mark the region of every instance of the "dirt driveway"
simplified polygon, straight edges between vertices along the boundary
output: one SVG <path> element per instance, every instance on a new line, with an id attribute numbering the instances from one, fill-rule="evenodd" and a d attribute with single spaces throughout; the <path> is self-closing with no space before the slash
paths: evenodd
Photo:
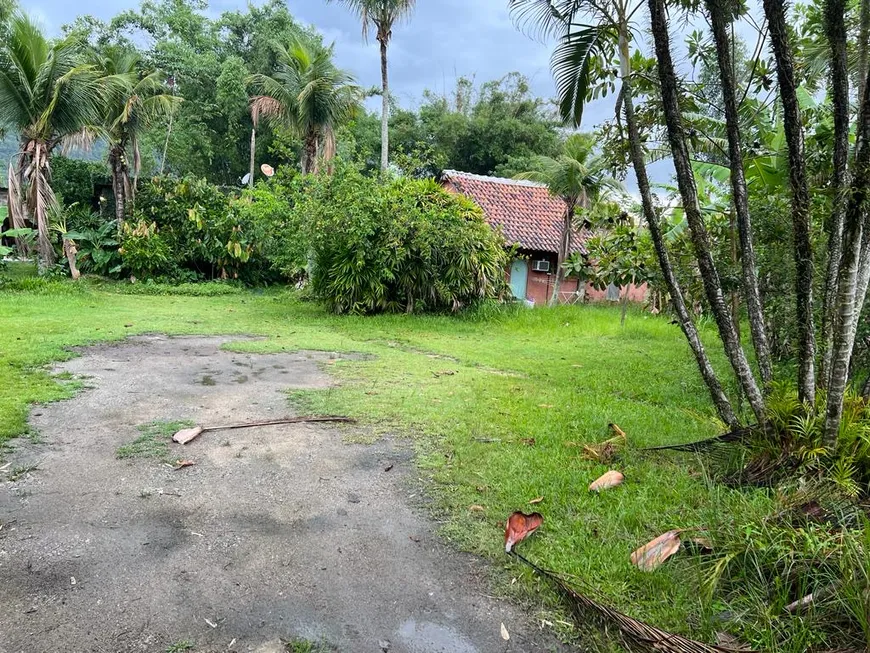
<path id="1" fill-rule="evenodd" d="M 316 361 L 326 354 L 246 355 L 219 349 L 229 338 L 143 336 L 117 344 L 89 348 L 59 369 L 89 377 L 90 388 L 69 401 L 34 408 L 30 421 L 42 436 L 42 445 L 19 441 L 8 461 L 17 468 L 38 462 L 38 469 L 0 488 L 0 650 L 4 653 L 162 651 L 185 640 L 194 644 L 193 651 L 280 651 L 282 639 L 301 638 L 326 642 L 345 653 L 459 653 L 552 650 L 532 623 L 512 606 L 484 597 L 483 563 L 443 546 L 418 505 L 419 490 L 408 450 L 385 442 L 370 446 L 344 444 L 342 432 L 318 424 L 208 433 L 173 455 L 195 460 L 196 466 L 176 471 L 155 460 L 117 460 L 116 449 L 138 437 L 137 426 L 155 420 L 185 420 L 213 424 L 289 415 L 286 389 L 329 386 Z M 501 622 L 512 635 L 508 645 L 500 637 Z"/>

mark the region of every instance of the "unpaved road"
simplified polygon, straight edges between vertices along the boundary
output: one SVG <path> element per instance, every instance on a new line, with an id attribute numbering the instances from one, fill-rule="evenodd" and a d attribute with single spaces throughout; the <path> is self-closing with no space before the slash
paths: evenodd
<path id="1" fill-rule="evenodd" d="M 385 442 L 370 446 L 344 444 L 342 432 L 324 425 L 300 425 L 207 433 L 185 448 L 174 445 L 173 456 L 194 459 L 197 465 L 176 472 L 156 460 L 117 460 L 115 450 L 138 436 L 137 426 L 155 420 L 190 420 L 210 425 L 289 415 L 286 389 L 327 387 L 330 379 L 318 368 L 317 354 L 246 355 L 219 349 L 229 338 L 142 336 L 117 344 L 89 348 L 58 369 L 89 377 L 90 388 L 71 400 L 35 408 L 30 419 L 43 444 L 19 441 L 8 460 L 14 468 L 38 461 L 39 469 L 0 487 L 0 649 L 1 653 L 160 652 L 183 640 L 195 643 L 194 651 L 279 651 L 281 639 L 302 638 L 327 642 L 343 653 L 477 653 L 554 649 L 522 613 L 512 606 L 484 597 L 483 563 L 443 546 L 412 495 L 418 492 L 408 451 Z M 501 622 L 511 631 L 509 644 L 500 639 Z"/>

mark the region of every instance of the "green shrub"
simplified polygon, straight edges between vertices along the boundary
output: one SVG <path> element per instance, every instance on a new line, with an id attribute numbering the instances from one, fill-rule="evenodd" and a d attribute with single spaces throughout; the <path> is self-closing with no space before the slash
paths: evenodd
<path id="1" fill-rule="evenodd" d="M 240 197 L 231 201 L 230 206 L 232 215 L 238 227 L 233 235 L 246 250 L 250 246 L 251 256 L 241 271 L 240 278 L 249 283 L 293 282 L 298 280 L 304 275 L 307 263 L 308 243 L 301 213 L 294 210 L 303 190 L 299 179 L 279 180 L 259 184 L 253 189 L 244 191 Z"/>
<path id="2" fill-rule="evenodd" d="M 313 292 L 338 313 L 371 313 L 387 311 L 417 312 L 459 309 L 484 300 L 506 296 L 505 269 L 507 257 L 503 239 L 487 225 L 479 208 L 467 199 L 447 193 L 434 182 L 408 179 L 386 180 L 365 177 L 355 169 L 339 164 L 333 177 L 320 177 L 312 182 L 305 199 L 298 209 L 304 217 L 310 237 L 313 271 Z"/>
<path id="3" fill-rule="evenodd" d="M 171 248 L 157 226 L 155 222 L 148 223 L 142 219 L 135 223 L 126 222 L 123 226 L 121 233 L 121 246 L 120 250 L 124 267 L 131 272 L 134 277 L 145 278 L 159 276 L 172 276 L 176 263 Z"/>
<path id="4" fill-rule="evenodd" d="M 51 161 L 52 173 L 52 187 L 55 193 L 63 199 L 64 204 L 68 205 L 77 204 L 84 207 L 91 207 L 93 200 L 95 184 L 110 184 L 110 170 L 105 162 L 97 161 L 88 161 L 60 156 L 53 156 Z M 108 203 L 110 213 L 112 204 Z"/>

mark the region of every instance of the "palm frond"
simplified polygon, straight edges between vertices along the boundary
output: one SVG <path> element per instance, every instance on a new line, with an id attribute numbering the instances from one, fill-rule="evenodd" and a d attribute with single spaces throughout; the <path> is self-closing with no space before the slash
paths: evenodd
<path id="1" fill-rule="evenodd" d="M 575 26 L 563 36 L 552 57 L 551 64 L 556 83 L 559 100 L 560 118 L 578 128 L 582 121 L 583 111 L 589 92 L 591 63 L 596 54 L 596 47 L 603 35 L 610 31 L 607 26 Z"/>

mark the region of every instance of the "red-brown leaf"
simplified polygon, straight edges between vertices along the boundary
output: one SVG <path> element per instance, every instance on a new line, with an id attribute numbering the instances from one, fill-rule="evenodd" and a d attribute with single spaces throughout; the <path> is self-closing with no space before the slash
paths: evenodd
<path id="1" fill-rule="evenodd" d="M 589 485 L 589 491 L 599 492 L 622 484 L 624 480 L 624 475 L 618 471 L 610 470 Z"/>
<path id="2" fill-rule="evenodd" d="M 521 512 L 516 512 L 511 515 L 508 521 L 505 531 L 505 549 L 509 554 L 514 545 L 520 542 L 540 527 L 543 522 L 543 517 L 540 513 L 525 514 Z"/>
<path id="3" fill-rule="evenodd" d="M 636 566 L 643 571 L 653 571 L 669 558 L 678 552 L 681 546 L 681 541 L 680 536 L 683 530 L 671 530 L 661 535 L 635 551 L 631 555 L 631 562 Z"/>

